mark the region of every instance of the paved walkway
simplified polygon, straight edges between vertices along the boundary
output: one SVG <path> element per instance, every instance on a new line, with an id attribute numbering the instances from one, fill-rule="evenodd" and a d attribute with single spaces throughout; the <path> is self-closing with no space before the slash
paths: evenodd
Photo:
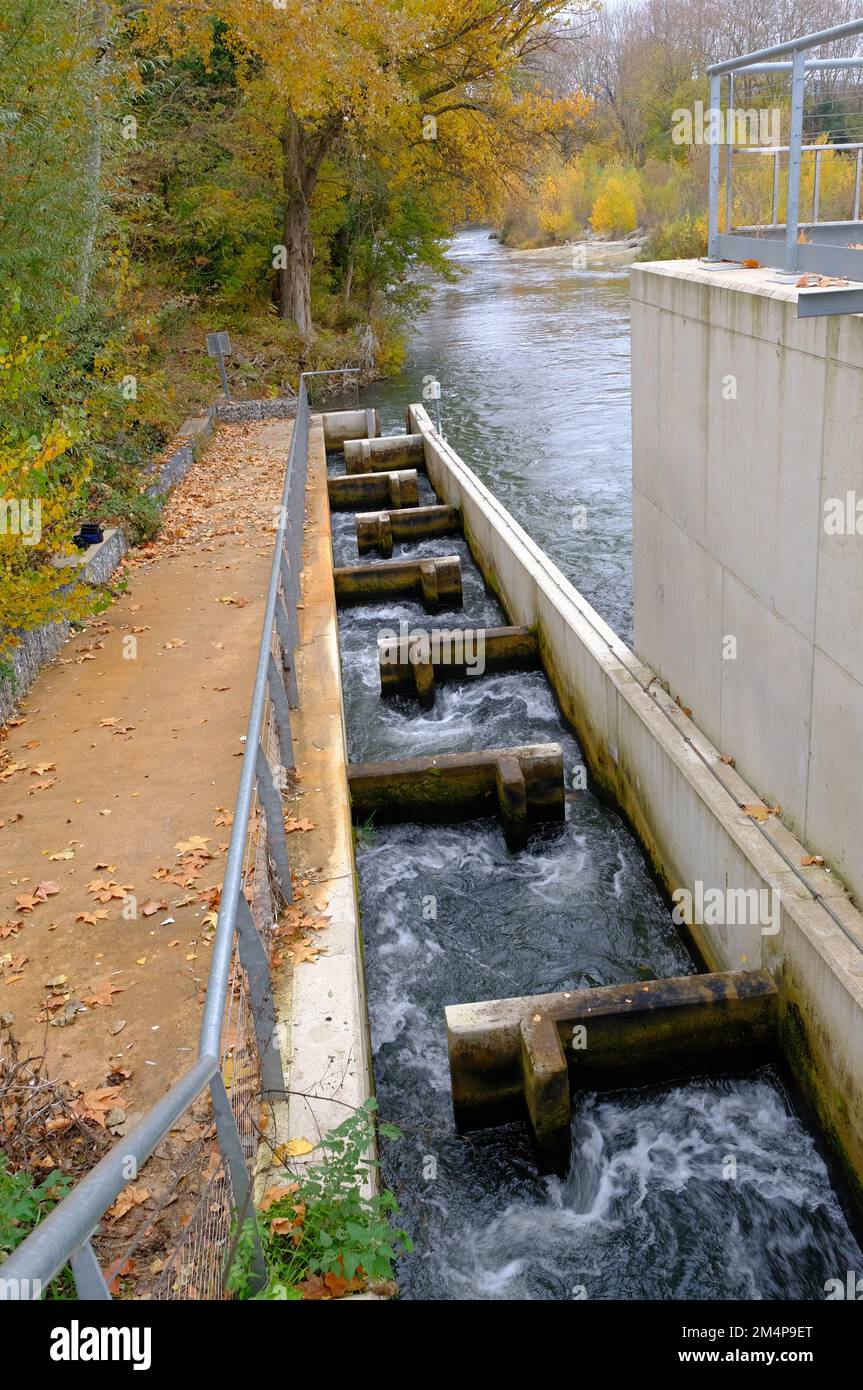
<path id="1" fill-rule="evenodd" d="M 169 501 L 160 540 L 132 555 L 127 593 L 69 643 L 33 687 L 0 749 L 0 1015 L 9 1016 L 23 1055 L 46 1055 L 48 1074 L 77 1083 L 97 1107 L 110 1103 L 133 1119 L 163 1094 L 193 1059 L 238 775 L 273 545 L 273 509 L 280 497 L 291 424 L 280 422 L 223 427 Z"/>

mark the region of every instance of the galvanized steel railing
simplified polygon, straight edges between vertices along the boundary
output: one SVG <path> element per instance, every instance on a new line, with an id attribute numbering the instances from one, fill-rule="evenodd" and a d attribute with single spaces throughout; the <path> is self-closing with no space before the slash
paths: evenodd
<path id="1" fill-rule="evenodd" d="M 790 80 L 782 115 L 788 126 L 785 143 L 738 144 L 732 139 L 711 139 L 709 155 L 709 196 L 708 255 L 714 260 L 755 260 L 795 276 L 805 271 L 863 281 L 863 224 L 860 220 L 861 174 L 863 167 L 863 140 L 829 140 L 829 116 L 824 140 L 810 138 L 819 134 L 818 102 L 807 111 L 807 84 L 824 81 L 826 73 L 845 74 L 863 68 L 863 56 L 807 57 L 810 51 L 863 34 L 863 18 L 709 66 L 711 110 L 718 115 L 718 131 L 735 131 L 735 78 L 745 82 L 759 75 L 779 83 L 778 91 Z M 770 221 L 734 228 L 734 159 L 751 154 L 773 159 L 773 171 Z M 825 153 L 854 158 L 853 195 L 848 198 L 850 217 L 829 221 L 820 219 L 821 172 Z M 811 153 L 814 163 L 811 215 L 806 219 L 801 208 L 801 175 L 804 156 Z M 858 83 L 831 90 L 830 105 L 851 96 L 860 108 L 852 117 L 863 125 L 863 87 Z M 780 219 L 782 157 L 786 168 L 784 223 Z M 721 179 L 721 148 L 726 147 L 724 186 Z M 720 200 L 724 194 L 724 230 L 720 230 Z M 726 100 L 723 119 L 723 86 Z"/>
<path id="2" fill-rule="evenodd" d="M 294 655 L 299 643 L 297 605 L 299 601 L 310 416 L 308 378 L 331 374 L 307 373 L 302 376 L 281 501 L 276 517 L 276 537 L 249 718 L 195 1064 L 119 1143 L 92 1169 L 0 1267 L 0 1298 L 35 1298 L 69 1264 L 81 1299 L 111 1299 L 111 1294 L 91 1242 L 102 1217 L 188 1109 L 209 1088 L 222 1163 L 229 1186 L 232 1222 L 252 1216 L 250 1164 L 254 1162 L 254 1144 L 241 1136 L 237 1110 L 222 1075 L 230 1042 L 222 1040 L 226 1013 L 237 977 L 243 977 L 256 1049 L 260 1096 L 285 1094 L 270 975 L 269 943 L 260 931 L 246 896 L 248 847 L 257 807 L 262 807 L 265 824 L 265 855 L 277 896 L 289 904 L 293 897 L 281 792 L 288 771 L 294 768 L 290 712 L 298 703 Z M 267 1280 L 263 1253 L 255 1230 L 254 1281 L 259 1287 Z M 281 761 L 272 764 L 273 744 Z"/>

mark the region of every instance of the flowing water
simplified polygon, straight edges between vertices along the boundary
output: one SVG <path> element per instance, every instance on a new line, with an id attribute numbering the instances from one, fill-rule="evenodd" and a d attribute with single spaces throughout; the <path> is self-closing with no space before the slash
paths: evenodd
<path id="1" fill-rule="evenodd" d="M 429 310 L 416 324 L 403 373 L 366 390 L 363 403 L 380 408 L 384 432 L 402 430 L 405 403 L 421 400 L 425 378 L 433 376 L 442 383 L 441 426 L 449 442 L 625 642 L 632 642 L 632 615 L 628 262 L 620 249 L 591 250 L 587 269 L 575 269 L 570 248 L 515 253 L 490 240 L 486 231 L 472 231 L 457 237 L 449 257 L 463 273 L 456 284 L 436 287 Z"/>
<path id="2" fill-rule="evenodd" d="M 566 822 L 537 829 L 522 854 L 509 855 L 498 823 L 374 828 L 358 833 L 358 865 L 376 1086 L 382 1116 L 402 1127 L 403 1140 L 383 1147 L 383 1178 L 397 1195 L 416 1248 L 398 1267 L 403 1296 L 428 1299 L 715 1298 L 819 1298 L 826 1280 L 863 1267 L 861 1254 L 815 1142 L 773 1068 L 738 1078 L 695 1078 L 685 1084 L 578 1096 L 573 1106 L 573 1162 L 566 1180 L 539 1176 L 524 1124 L 458 1137 L 453 1126 L 443 1011 L 448 1003 L 684 974 L 696 969 L 632 835 L 618 814 L 581 786 L 582 754 L 541 672 L 510 674 L 439 686 L 434 710 L 422 711 L 410 698 L 380 698 L 376 642 L 383 632 L 433 625 L 417 604 L 401 603 L 350 608 L 341 614 L 340 631 L 350 755 L 357 762 L 554 740 L 563 745 L 568 796 Z M 405 403 L 420 398 L 424 376 L 435 375 L 444 385 L 443 425 L 449 440 L 618 632 L 631 639 L 631 579 L 628 360 L 628 277 L 625 267 L 573 271 L 568 252 L 512 254 L 476 231 L 457 238 L 452 255 L 472 273 L 439 291 L 416 329 L 404 374 L 365 393 L 381 409 L 385 432 L 402 429 Z M 433 619 L 435 627 L 498 625 L 505 620 L 459 537 L 395 548 L 394 555 L 461 554 L 465 611 Z M 333 515 L 336 563 L 357 561 L 352 514 Z M 586 506 L 586 529 L 572 522 Z"/>

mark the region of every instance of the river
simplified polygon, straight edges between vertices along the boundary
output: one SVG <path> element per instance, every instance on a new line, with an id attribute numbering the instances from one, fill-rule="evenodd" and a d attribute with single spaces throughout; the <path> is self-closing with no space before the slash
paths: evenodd
<path id="1" fill-rule="evenodd" d="M 437 283 L 429 309 L 414 326 L 403 373 L 364 392 L 364 403 L 380 407 L 384 431 L 403 428 L 404 403 L 421 399 L 425 377 L 434 376 L 442 383 L 441 424 L 447 439 L 625 642 L 632 642 L 632 608 L 628 257 L 620 248 L 591 248 L 587 269 L 575 268 L 569 247 L 513 253 L 480 230 L 459 234 L 449 254 L 454 267 L 466 272 L 455 284 Z"/>
<path id="2" fill-rule="evenodd" d="M 458 826 L 391 826 L 358 831 L 357 858 L 376 1085 L 381 1114 L 402 1128 L 403 1138 L 382 1148 L 383 1181 L 395 1192 L 416 1248 L 397 1271 L 403 1296 L 422 1299 L 821 1298 L 826 1281 L 863 1268 L 863 1258 L 820 1150 L 777 1070 L 574 1098 L 571 1169 L 565 1180 L 539 1175 L 524 1124 L 458 1137 L 452 1121 L 443 1009 L 449 1003 L 684 974 L 697 968 L 630 831 L 616 811 L 586 789 L 568 796 L 566 823 L 536 830 L 521 855 L 509 855 L 495 821 Z M 629 641 L 632 627 L 627 270 L 608 253 L 585 271 L 573 269 L 569 251 L 513 253 L 476 231 L 457 237 L 451 255 L 470 274 L 436 290 L 428 312 L 416 323 L 403 375 L 366 391 L 364 403 L 380 407 L 385 432 L 403 430 L 404 410 L 431 374 L 442 382 L 442 425 L 451 443 L 613 627 Z M 376 635 L 400 622 L 429 625 L 417 604 L 362 606 L 340 614 L 340 634 L 350 757 L 354 762 L 556 739 L 563 746 L 567 784 L 574 787 L 582 755 L 541 671 L 442 686 L 432 711 L 422 711 L 409 699 L 381 700 L 377 670 Z M 464 573 L 465 609 L 445 624 L 494 625 L 504 618 L 459 538 L 395 548 L 395 555 L 460 553 Z M 353 516 L 333 517 L 335 563 L 356 562 Z"/>

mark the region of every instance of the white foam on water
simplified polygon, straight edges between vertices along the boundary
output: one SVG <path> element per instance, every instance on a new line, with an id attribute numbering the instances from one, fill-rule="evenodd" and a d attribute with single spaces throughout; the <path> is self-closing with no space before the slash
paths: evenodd
<path id="1" fill-rule="evenodd" d="M 812 1140 L 772 1080 L 694 1082 L 666 1092 L 630 1093 L 621 1098 L 584 1097 L 573 1119 L 574 1162 L 566 1181 L 547 1179 L 544 1200 L 513 1201 L 485 1222 L 470 1225 L 457 1240 L 445 1234 L 437 1253 L 445 1296 L 489 1298 L 569 1297 L 582 1284 L 590 1297 L 762 1298 L 823 1296 L 823 1281 L 836 1269 L 855 1268 L 860 1257 Z M 738 1160 L 737 1178 L 721 1177 L 730 1155 Z"/>
<path id="2" fill-rule="evenodd" d="M 620 867 L 614 874 L 613 881 L 613 888 L 616 899 L 620 899 L 623 895 L 623 883 L 627 868 L 627 863 L 622 851 L 618 849 L 617 857 Z"/>

